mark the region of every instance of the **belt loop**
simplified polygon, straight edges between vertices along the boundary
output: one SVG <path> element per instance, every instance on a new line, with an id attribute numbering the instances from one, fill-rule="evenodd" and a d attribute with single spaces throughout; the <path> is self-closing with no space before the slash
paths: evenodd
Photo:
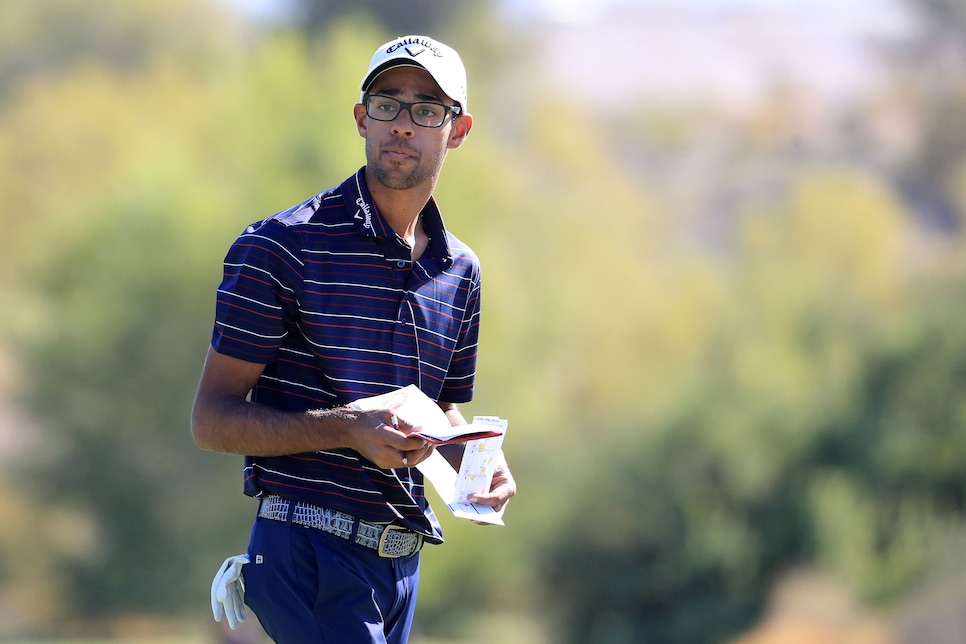
<path id="1" fill-rule="evenodd" d="M 286 518 L 285 520 L 289 527 L 291 527 L 296 507 L 296 502 L 289 499 L 286 514 Z"/>

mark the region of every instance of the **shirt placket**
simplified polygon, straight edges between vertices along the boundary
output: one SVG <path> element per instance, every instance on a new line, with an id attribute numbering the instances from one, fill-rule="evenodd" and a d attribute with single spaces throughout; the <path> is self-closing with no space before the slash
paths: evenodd
<path id="1" fill-rule="evenodd" d="M 400 257 L 395 257 L 389 260 L 394 269 L 397 285 L 402 293 L 397 305 L 396 322 L 392 342 L 392 350 L 395 364 L 401 385 L 412 383 L 421 388 L 421 376 L 419 348 L 419 330 L 417 326 L 416 310 L 418 306 L 414 293 L 421 281 L 418 275 L 421 271 L 414 271 L 412 262 Z M 410 252 L 407 246 L 406 252 Z"/>

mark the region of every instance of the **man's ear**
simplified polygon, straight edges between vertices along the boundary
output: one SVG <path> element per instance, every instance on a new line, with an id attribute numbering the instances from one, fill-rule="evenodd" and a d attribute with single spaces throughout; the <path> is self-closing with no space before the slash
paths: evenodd
<path id="1" fill-rule="evenodd" d="M 469 134 L 473 124 L 473 118 L 471 114 L 466 113 L 457 116 L 453 121 L 450 135 L 447 146 L 448 148 L 453 149 L 460 147 Z"/>
<path id="2" fill-rule="evenodd" d="M 353 109 L 353 114 L 357 127 L 357 131 L 362 138 L 366 137 L 367 130 L 366 123 L 366 106 L 360 103 L 355 105 Z"/>

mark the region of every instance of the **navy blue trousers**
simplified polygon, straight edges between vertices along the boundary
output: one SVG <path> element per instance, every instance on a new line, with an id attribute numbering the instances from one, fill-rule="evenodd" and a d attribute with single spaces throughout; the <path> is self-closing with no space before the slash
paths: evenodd
<path id="1" fill-rule="evenodd" d="M 244 567 L 245 601 L 269 636 L 279 644 L 357 644 L 361 643 L 406 644 L 413 622 L 419 576 L 419 553 L 406 557 L 391 559 L 380 557 L 376 552 L 320 530 L 258 517 L 254 523 L 248 552 L 251 562 Z"/>

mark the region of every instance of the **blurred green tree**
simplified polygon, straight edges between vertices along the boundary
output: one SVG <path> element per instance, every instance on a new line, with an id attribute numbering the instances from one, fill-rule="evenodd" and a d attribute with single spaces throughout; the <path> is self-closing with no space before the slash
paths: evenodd
<path id="1" fill-rule="evenodd" d="M 690 336 L 704 351 L 706 370 L 690 385 L 691 395 L 655 429 L 637 425 L 610 428 L 617 437 L 589 458 L 588 471 L 610 470 L 610 476 L 572 491 L 570 506 L 555 525 L 542 557 L 559 642 L 720 642 L 738 634 L 755 620 L 768 588 L 785 572 L 808 562 L 834 570 L 868 601 L 890 601 L 914 588 L 940 561 L 930 554 L 943 539 L 959 533 L 963 511 L 961 469 L 966 447 L 960 391 L 964 385 L 964 334 L 947 326 L 963 305 L 926 288 L 928 273 L 913 280 L 904 267 L 902 240 L 910 238 L 906 220 L 881 183 L 863 173 L 843 168 L 800 173 L 779 211 L 751 209 L 745 214 L 740 252 L 723 275 L 729 294 L 705 337 Z"/>
<path id="2" fill-rule="evenodd" d="M 332 24 L 347 16 L 363 13 L 373 22 L 372 28 L 395 35 L 418 34 L 433 35 L 445 41 L 445 33 L 465 11 L 458 3 L 441 0 L 413 0 L 403 3 L 388 3 L 375 0 L 293 0 L 292 18 L 311 36 L 325 37 Z"/>
<path id="3" fill-rule="evenodd" d="M 960 185 L 966 162 L 966 98 L 961 89 L 966 82 L 966 12 L 962 3 L 955 0 L 904 0 L 916 19 L 914 33 L 891 48 L 898 91 L 909 106 L 918 135 L 916 145 L 903 156 L 895 170 L 901 188 L 920 217 L 943 230 L 958 230 L 962 228 L 966 203 L 962 199 Z"/>

